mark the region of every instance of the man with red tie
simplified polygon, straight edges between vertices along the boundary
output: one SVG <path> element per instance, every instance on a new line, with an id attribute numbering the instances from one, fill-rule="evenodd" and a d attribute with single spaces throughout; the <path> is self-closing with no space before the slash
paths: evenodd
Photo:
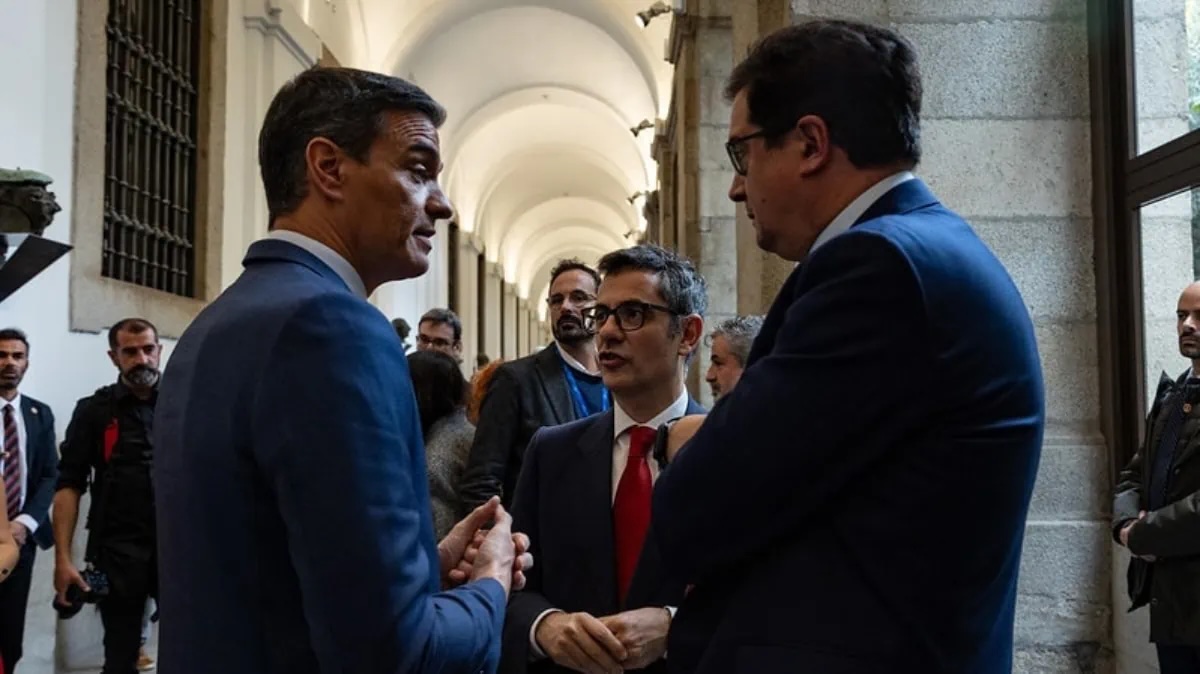
<path id="1" fill-rule="evenodd" d="M 614 400 L 612 410 L 564 425 L 544 428 L 532 437 L 511 507 L 514 526 L 529 534 L 538 563 L 527 576 L 526 589 L 511 596 L 506 617 L 501 671 L 506 673 L 615 672 L 625 669 L 660 668 L 673 609 L 683 598 L 684 589 L 658 561 L 657 551 L 649 543 L 651 490 L 661 468 L 651 454 L 658 426 L 701 409 L 683 387 L 687 368 L 703 334 L 703 314 L 707 305 L 705 282 L 688 260 L 657 246 L 643 245 L 607 254 L 598 265 L 603 278 L 595 305 L 585 312 L 586 327 L 596 335 L 602 377 Z"/>

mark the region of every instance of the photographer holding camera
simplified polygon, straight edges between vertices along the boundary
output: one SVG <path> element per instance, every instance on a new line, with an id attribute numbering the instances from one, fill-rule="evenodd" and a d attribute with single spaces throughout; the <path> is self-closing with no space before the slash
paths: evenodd
<path id="1" fill-rule="evenodd" d="M 78 402 L 61 448 L 58 488 L 54 501 L 53 522 L 57 553 L 54 580 L 56 593 L 55 606 L 61 618 L 70 618 L 86 603 L 97 603 L 104 628 L 104 674 L 132 674 L 137 670 L 146 598 L 157 595 L 157 565 L 153 487 L 151 482 L 152 452 L 151 433 L 158 388 L 161 348 L 155 327 L 144 319 L 130 318 L 119 322 L 109 330 L 110 358 L 121 374 L 117 382 Z M 76 565 L 72 550 L 81 496 L 91 486 L 92 500 L 87 519 L 89 533 L 82 572 Z"/>

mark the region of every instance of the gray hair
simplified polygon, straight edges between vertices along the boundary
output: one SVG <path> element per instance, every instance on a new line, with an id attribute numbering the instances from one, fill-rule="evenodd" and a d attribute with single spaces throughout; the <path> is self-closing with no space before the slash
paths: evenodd
<path id="1" fill-rule="evenodd" d="M 724 336 L 728 342 L 731 350 L 739 365 L 744 367 L 754 340 L 762 328 L 764 317 L 756 315 L 748 316 L 736 316 L 720 323 L 713 331 L 709 337 L 710 342 L 718 336 Z"/>

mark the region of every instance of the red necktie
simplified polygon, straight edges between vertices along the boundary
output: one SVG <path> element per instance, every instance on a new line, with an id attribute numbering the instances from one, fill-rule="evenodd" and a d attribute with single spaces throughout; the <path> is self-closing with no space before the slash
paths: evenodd
<path id="1" fill-rule="evenodd" d="M 21 460 L 15 419 L 11 403 L 4 406 L 3 414 L 4 450 L 3 454 L 4 460 L 3 476 L 7 499 L 7 510 L 9 521 L 13 520 L 20 514 L 21 492 Z"/>
<path id="2" fill-rule="evenodd" d="M 650 523 L 652 483 L 647 457 L 652 447 L 656 434 L 654 429 L 642 426 L 636 426 L 630 429 L 630 443 L 627 463 L 619 481 L 613 505 L 613 515 L 617 578 L 619 597 L 623 603 L 639 559 L 644 539 Z"/>

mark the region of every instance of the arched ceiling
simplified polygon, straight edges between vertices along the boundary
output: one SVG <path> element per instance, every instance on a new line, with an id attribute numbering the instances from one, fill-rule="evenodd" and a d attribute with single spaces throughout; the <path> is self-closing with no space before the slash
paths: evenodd
<path id="1" fill-rule="evenodd" d="M 636 138 L 630 128 L 663 116 L 670 99 L 672 68 L 663 58 L 670 21 L 664 16 L 642 29 L 634 19 L 652 0 L 353 0 L 363 36 L 358 55 L 366 67 L 399 75 L 420 84 L 446 107 L 450 115 L 441 133 L 446 171 L 443 182 L 455 206 L 458 222 L 463 231 L 475 232 L 521 296 L 540 298 L 550 268 L 559 257 L 578 256 L 592 262 L 605 252 L 624 245 L 644 227 L 639 201 L 631 203 L 632 194 L 652 189 L 656 170 L 649 152 L 654 130 L 643 130 Z"/>

